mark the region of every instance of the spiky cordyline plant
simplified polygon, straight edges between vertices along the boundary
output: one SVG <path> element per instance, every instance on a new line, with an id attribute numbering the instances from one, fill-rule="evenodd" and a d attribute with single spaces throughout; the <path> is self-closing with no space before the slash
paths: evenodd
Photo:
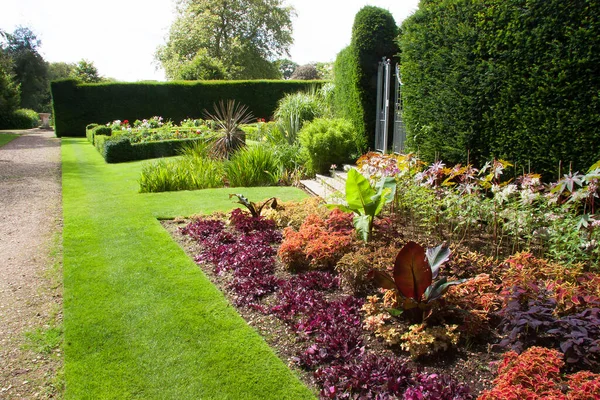
<path id="1" fill-rule="evenodd" d="M 254 118 L 253 114 L 249 111 L 247 106 L 230 99 L 225 102 L 221 100 L 218 104 L 214 104 L 214 114 L 204 110 L 205 116 L 215 122 L 219 130 L 212 144 L 211 153 L 217 157 L 228 158 L 235 151 L 245 145 L 245 133 L 240 129 L 240 125 L 250 123 Z"/>

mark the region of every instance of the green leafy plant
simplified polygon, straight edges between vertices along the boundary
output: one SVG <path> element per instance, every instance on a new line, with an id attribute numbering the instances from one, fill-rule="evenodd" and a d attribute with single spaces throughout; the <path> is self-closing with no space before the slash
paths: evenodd
<path id="1" fill-rule="evenodd" d="M 357 131 L 349 121 L 344 119 L 328 119 L 318 118 L 304 125 L 299 134 L 299 140 L 308 153 L 308 158 L 307 169 L 313 173 L 326 173 L 332 164 L 341 165 L 352 161 L 358 156 L 357 137 Z"/>
<path id="2" fill-rule="evenodd" d="M 252 216 L 256 218 L 260 216 L 264 207 L 268 206 L 272 209 L 277 209 L 277 199 L 274 197 L 268 199 L 258 204 L 250 201 L 244 195 L 240 194 L 230 194 L 229 196 L 230 200 L 233 197 L 237 197 L 238 199 L 237 203 L 244 205 L 248 209 Z"/>
<path id="3" fill-rule="evenodd" d="M 245 145 L 245 134 L 240 125 L 249 123 L 253 121 L 254 117 L 245 105 L 235 102 L 235 100 L 228 100 L 224 103 L 221 99 L 218 104 L 214 104 L 214 113 L 204 111 L 206 117 L 214 121 L 217 126 L 218 132 L 213 139 L 212 148 L 212 154 L 218 157 L 228 158 L 232 153 Z"/>
<path id="4" fill-rule="evenodd" d="M 326 205 L 330 208 L 338 208 L 346 212 L 351 212 L 355 214 L 353 221 L 355 228 L 361 239 L 367 242 L 372 234 L 374 218 L 381 213 L 385 204 L 390 203 L 394 198 L 396 187 L 395 179 L 390 177 L 384 177 L 383 176 L 374 189 L 367 179 L 355 169 L 351 169 L 348 173 L 346 184 L 346 199 L 347 205 Z"/>
<path id="5" fill-rule="evenodd" d="M 400 306 L 403 310 L 387 310 L 393 315 L 399 315 L 407 311 L 409 319 L 420 321 L 429 317 L 433 304 L 442 297 L 451 286 L 463 283 L 466 279 L 449 281 L 444 277 L 437 280 L 441 265 L 449 259 L 450 250 L 441 246 L 426 250 L 417 243 L 410 241 L 401 249 L 396 258 L 392 277 L 386 272 L 373 270 L 368 274 L 377 284 L 383 288 L 397 291 L 404 300 Z"/>

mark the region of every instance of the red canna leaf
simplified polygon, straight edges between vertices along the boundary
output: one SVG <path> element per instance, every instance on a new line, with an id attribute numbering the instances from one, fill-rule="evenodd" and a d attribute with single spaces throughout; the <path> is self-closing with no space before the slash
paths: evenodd
<path id="1" fill-rule="evenodd" d="M 421 301 L 422 296 L 425 291 L 432 283 L 432 271 L 426 259 L 425 251 L 423 247 L 416 243 L 411 241 L 406 244 L 400 251 L 396 258 L 394 270 L 394 280 L 398 289 L 403 296 L 413 299 L 417 301 Z"/>

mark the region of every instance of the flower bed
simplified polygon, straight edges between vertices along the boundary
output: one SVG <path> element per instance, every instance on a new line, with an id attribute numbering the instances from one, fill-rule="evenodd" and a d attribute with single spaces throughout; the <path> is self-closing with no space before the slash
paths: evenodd
<path id="1" fill-rule="evenodd" d="M 213 132 L 212 125 L 210 121 L 188 119 L 183 121 L 180 126 L 175 126 L 171 121 L 163 122 L 162 117 L 155 116 L 147 120 L 137 120 L 132 124 L 127 121 L 115 120 L 104 125 L 90 124 L 86 129 L 86 136 L 108 163 L 115 163 L 173 156 L 178 155 L 183 148 L 194 142 L 207 140 Z"/>
<path id="2" fill-rule="evenodd" d="M 428 398 L 448 399 L 473 398 L 467 385 L 461 384 L 450 377 L 413 369 L 399 359 L 372 351 L 362 328 L 362 313 L 363 299 L 341 292 L 338 278 L 332 272 L 311 270 L 296 274 L 282 271 L 282 265 L 276 261 L 276 247 L 283 237 L 272 220 L 252 217 L 238 209 L 231 213 L 228 227 L 222 219 L 207 218 L 194 221 L 180 229 L 181 234 L 186 235 L 199 245 L 195 258 L 223 288 L 240 311 L 252 320 L 268 317 L 284 328 L 277 328 L 295 334 L 280 349 L 285 346 L 292 364 L 314 374 L 310 384 L 317 384 L 322 398 L 343 398 L 347 395 L 364 397 L 410 395 L 412 399 L 424 395 Z"/>
<path id="3" fill-rule="evenodd" d="M 453 283 L 437 297 L 428 293 L 430 299 L 418 323 L 411 317 L 402 288 L 380 290 L 367 281 L 360 284 L 341 284 L 361 274 L 346 271 L 368 261 L 379 271 L 391 271 L 399 248 L 406 248 L 407 238 L 390 237 L 389 226 L 376 223 L 371 242 L 365 244 L 354 235 L 328 243 L 320 238 L 319 231 L 335 236 L 353 233 L 352 218 L 338 210 L 331 211 L 308 204 L 280 204 L 266 213 L 269 219 L 253 217 L 237 208 L 228 216 L 220 215 L 172 224 L 168 228 L 245 317 L 322 398 L 359 398 L 456 399 L 493 398 L 494 393 L 534 393 L 533 398 L 545 398 L 545 391 L 505 376 L 516 354 L 541 346 L 560 359 L 557 369 L 570 374 L 567 383 L 556 381 L 559 386 L 580 382 L 584 387 L 563 398 L 592 398 L 599 395 L 598 336 L 600 296 L 599 274 L 569 268 L 537 258 L 528 253 L 518 253 L 501 262 L 465 250 L 450 252 L 440 247 L 427 252 L 426 261 L 437 269 L 431 286 L 442 288 L 446 279 Z M 295 214 L 304 216 L 290 227 Z M 413 244 L 410 251 L 418 250 L 420 246 Z"/>
<path id="4" fill-rule="evenodd" d="M 149 119 L 137 120 L 130 124 L 129 120 L 116 120 L 105 125 L 110 127 L 112 132 L 112 136 L 128 137 L 131 143 L 140 143 L 179 139 L 194 138 L 209 135 L 213 132 L 214 126 L 213 122 L 209 120 L 195 119 L 186 119 L 181 122 L 179 126 L 175 125 L 172 121 L 165 121 L 159 116 L 155 116 Z"/>
<path id="5" fill-rule="evenodd" d="M 589 269 L 597 269 L 600 264 L 600 216 L 595 212 L 600 204 L 600 161 L 584 172 L 567 171 L 555 182 L 545 184 L 539 175 L 532 172 L 524 173 L 523 169 L 501 160 L 492 160 L 479 169 L 471 165 L 446 166 L 441 160 L 427 167 L 414 154 L 398 155 L 384 155 L 369 152 L 357 161 L 359 171 L 373 182 L 382 176 L 394 178 L 397 186 L 394 211 L 400 216 L 404 232 L 423 241 L 461 243 L 495 257 L 506 256 L 518 251 L 528 251 L 539 257 L 547 258 L 569 266 L 574 266 L 582 263 Z"/>
<path id="6" fill-rule="evenodd" d="M 89 142 L 94 145 L 107 162 L 114 163 L 140 160 L 180 155 L 182 149 L 194 142 L 212 143 L 218 136 L 219 127 L 214 120 L 192 119 L 185 119 L 177 126 L 171 121 L 163 121 L 162 117 L 156 116 L 149 119 L 137 120 L 131 124 L 128 120 L 116 120 L 103 125 L 89 124 L 86 128 L 86 136 Z M 256 135 L 257 127 L 265 125 L 264 119 L 258 119 L 257 123 L 239 125 L 243 132 L 242 141 L 249 143 Z M 282 158 L 293 163 L 298 156 L 288 156 Z M 280 149 L 283 153 L 286 149 Z M 245 140 L 247 135 L 249 140 Z"/>

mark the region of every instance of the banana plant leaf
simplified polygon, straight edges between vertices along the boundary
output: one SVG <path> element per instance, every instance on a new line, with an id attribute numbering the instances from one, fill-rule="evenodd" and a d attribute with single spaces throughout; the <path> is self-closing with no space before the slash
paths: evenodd
<path id="1" fill-rule="evenodd" d="M 372 217 L 369 215 L 355 215 L 353 218 L 353 224 L 358 234 L 363 241 L 367 242 L 369 239 L 372 221 Z"/>
<path id="2" fill-rule="evenodd" d="M 426 259 L 424 248 L 418 244 L 411 241 L 406 244 L 401 250 L 396 258 L 393 274 L 394 280 L 399 291 L 404 297 L 413 299 L 420 303 L 423 295 L 432 282 L 432 271 Z"/>
<path id="3" fill-rule="evenodd" d="M 427 289 L 424 294 L 423 299 L 424 302 L 430 302 L 435 300 L 439 298 L 445 294 L 451 286 L 462 284 L 467 280 L 465 279 L 456 280 L 448 282 L 445 276 L 438 281 L 433 284 L 429 287 Z"/>
<path id="4" fill-rule="evenodd" d="M 369 181 L 355 169 L 349 169 L 346 182 L 346 201 L 350 209 L 359 214 L 365 214 L 365 210 L 369 204 L 373 202 L 371 198 L 376 195 L 376 191 L 371 187 Z"/>
<path id="5" fill-rule="evenodd" d="M 436 279 L 439 272 L 440 266 L 448 260 L 450 256 L 451 252 L 449 248 L 439 245 L 438 247 L 432 248 L 427 249 L 426 253 L 426 257 L 431 268 L 432 272 L 432 279 Z"/>

